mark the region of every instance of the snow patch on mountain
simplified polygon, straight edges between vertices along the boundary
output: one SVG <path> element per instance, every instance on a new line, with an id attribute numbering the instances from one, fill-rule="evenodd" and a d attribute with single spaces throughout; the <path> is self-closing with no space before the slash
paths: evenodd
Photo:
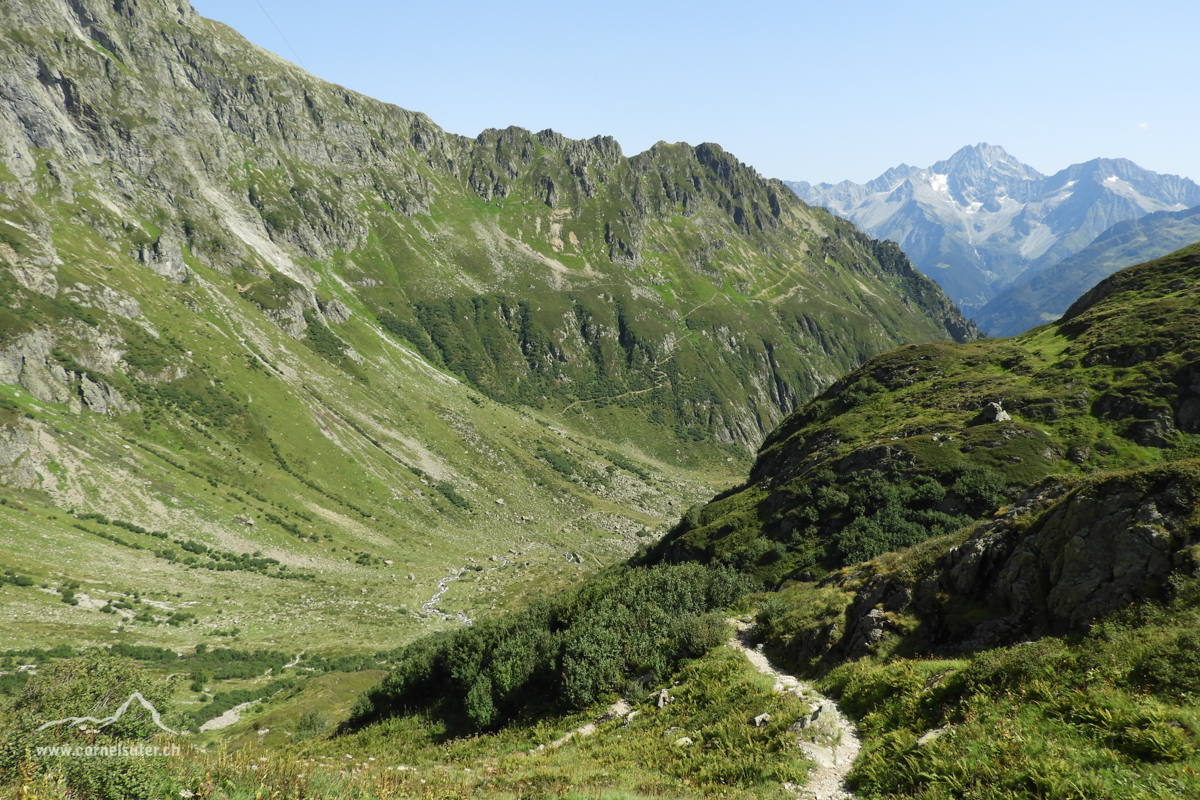
<path id="1" fill-rule="evenodd" d="M 934 276 L 955 302 L 968 311 L 980 307 L 1021 273 L 1037 272 L 1079 251 L 1112 225 L 1159 211 L 1175 211 L 1200 205 L 1200 186 L 1187 178 L 1150 172 L 1125 159 L 1095 159 L 1046 176 L 1007 153 L 1003 148 L 985 143 L 962 148 L 950 158 L 923 169 L 901 164 L 866 184 L 786 182 L 805 202 L 826 207 L 878 238 L 897 241 L 918 269 Z"/>

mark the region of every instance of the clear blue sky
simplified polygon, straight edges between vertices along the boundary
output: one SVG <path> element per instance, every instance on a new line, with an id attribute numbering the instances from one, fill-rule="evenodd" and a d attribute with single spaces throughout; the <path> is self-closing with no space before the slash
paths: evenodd
<path id="1" fill-rule="evenodd" d="M 811 181 L 867 180 L 901 162 L 924 167 L 966 145 L 986 140 L 1045 173 L 1099 156 L 1128 158 L 1149 169 L 1200 179 L 1200 2 L 1193 0 L 986 2 L 874 2 L 843 0 L 780 2 L 525 2 L 383 2 L 379 0 L 193 0 L 199 13 L 227 23 L 255 43 L 334 83 L 427 115 L 446 130 L 471 136 L 488 127 L 552 128 L 573 138 L 612 134 L 630 156 L 659 141 L 717 142 L 768 177 Z"/>

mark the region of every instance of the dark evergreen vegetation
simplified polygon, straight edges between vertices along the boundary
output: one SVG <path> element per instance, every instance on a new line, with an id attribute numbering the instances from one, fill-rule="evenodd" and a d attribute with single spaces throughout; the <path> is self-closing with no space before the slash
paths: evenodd
<path id="1" fill-rule="evenodd" d="M 698 657 L 725 640 L 727 633 L 722 610 L 754 587 L 751 580 L 731 570 L 692 565 L 609 569 L 566 595 L 536 601 L 526 610 L 479 621 L 470 626 L 419 640 L 390 656 L 395 665 L 389 677 L 357 703 L 351 724 L 359 725 L 408 711 L 428 708 L 457 730 L 489 730 L 519 716 L 582 708 L 638 678 L 651 683 L 666 677 L 683 659 Z"/>

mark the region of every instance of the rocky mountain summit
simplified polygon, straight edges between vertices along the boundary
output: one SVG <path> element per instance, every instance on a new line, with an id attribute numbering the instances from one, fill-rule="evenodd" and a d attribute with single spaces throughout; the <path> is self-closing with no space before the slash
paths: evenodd
<path id="1" fill-rule="evenodd" d="M 851 220 L 873 236 L 898 242 L 920 271 L 934 278 L 968 314 L 981 307 L 1008 283 L 1025 280 L 1082 249 L 1115 224 L 1156 212 L 1177 212 L 1200 205 L 1200 186 L 1185 178 L 1146 171 L 1129 160 L 1100 158 L 1071 166 L 1047 176 L 1020 162 L 1001 147 L 985 144 L 964 147 L 948 159 L 923 169 L 900 164 L 869 183 L 809 184 L 803 181 L 787 183 L 807 203 L 823 206 Z"/>

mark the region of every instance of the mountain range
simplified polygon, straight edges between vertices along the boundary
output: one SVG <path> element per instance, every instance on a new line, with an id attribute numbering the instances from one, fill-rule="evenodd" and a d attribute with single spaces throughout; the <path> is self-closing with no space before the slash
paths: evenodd
<path id="1" fill-rule="evenodd" d="M 1100 158 L 1070 166 L 1047 177 L 999 147 L 983 143 L 965 148 L 925 169 L 901 164 L 866 184 L 786 182 L 800 198 L 850 219 L 876 238 L 897 241 L 919 270 L 935 279 L 969 315 L 981 308 L 1006 285 L 1023 280 L 1080 251 L 1115 224 L 1160 211 L 1177 212 L 1200 205 L 1200 186 L 1189 179 L 1146 171 L 1129 160 Z"/>
<path id="2" fill-rule="evenodd" d="M 993 336 L 1011 336 L 1060 317 L 1074 300 L 1120 269 L 1154 259 L 1193 243 L 1200 242 L 1200 207 L 1175 212 L 1161 211 L 1118 223 L 1102 233 L 1087 247 L 1075 254 L 1032 274 L 1023 275 L 1003 289 L 974 314 L 976 321 Z"/>
<path id="3" fill-rule="evenodd" d="M 607 136 L 581 140 L 514 127 L 458 137 L 425 117 L 321 81 L 196 13 L 185 0 L 14 0 L 0 8 L 0 795 L 79 798 L 256 797 L 345 799 L 610 796 L 759 799 L 785 796 L 1162 798 L 1200 793 L 1200 467 L 1200 244 L 1113 274 L 1072 302 L 1058 321 L 1010 339 L 988 339 L 900 249 L 765 177 L 716 144 L 660 144 L 631 157 Z M 943 193 L 960 217 L 1029 227 L 1009 244 L 1006 279 L 1091 281 L 1090 267 L 1041 266 L 1040 257 L 1076 247 L 1088 218 L 1191 196 L 1195 184 L 1137 171 L 1128 161 L 1084 164 L 1059 187 L 995 148 L 905 174 L 888 193 L 920 219 Z M 1086 264 L 1114 264 L 1195 224 L 1187 211 L 1161 210 L 1102 237 Z M 130 744 L 173 747 L 171 757 L 131 755 Z M 951 253 L 950 234 L 923 228 Z"/>

